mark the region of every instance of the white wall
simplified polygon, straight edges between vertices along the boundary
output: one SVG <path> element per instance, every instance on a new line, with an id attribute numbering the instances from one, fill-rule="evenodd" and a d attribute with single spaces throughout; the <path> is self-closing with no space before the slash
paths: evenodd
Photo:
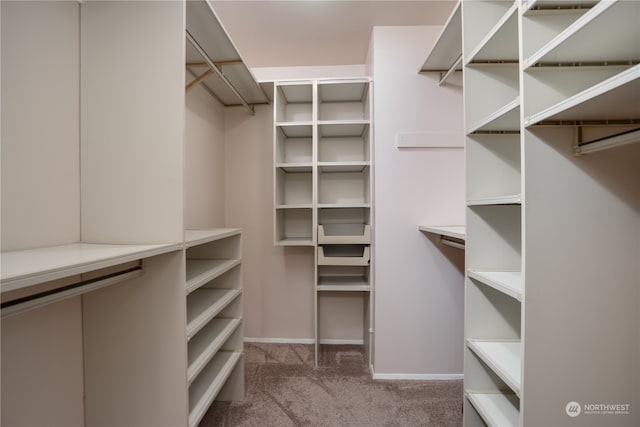
<path id="1" fill-rule="evenodd" d="M 79 6 L 77 2 L 2 2 L 1 40 L 2 70 L 1 191 L 2 195 L 1 220 L 2 251 L 15 250 L 76 242 L 80 240 L 79 85 Z"/>
<path id="2" fill-rule="evenodd" d="M 225 204 L 225 108 L 206 91 L 202 85 L 198 85 L 186 93 L 185 132 L 185 154 L 184 189 L 185 201 L 184 220 L 186 229 L 198 229 L 220 227 L 224 226 Z"/>
<path id="3" fill-rule="evenodd" d="M 243 228 L 244 333 L 247 338 L 298 340 L 313 340 L 314 247 L 281 247 L 273 245 L 273 107 L 269 106 L 256 106 L 254 117 L 241 108 L 227 108 L 225 121 L 226 139 L 225 175 L 226 179 L 225 220 L 226 226 Z"/>
<path id="4" fill-rule="evenodd" d="M 375 173 L 375 243 L 374 247 L 375 295 L 374 328 L 375 332 L 374 365 L 376 376 L 404 374 L 417 376 L 461 374 L 463 369 L 463 251 L 440 245 L 417 230 L 418 224 L 451 225 L 464 224 L 464 154 L 462 149 L 396 149 L 396 135 L 400 132 L 452 131 L 458 133 L 463 144 L 463 117 L 461 79 L 456 75 L 451 86 L 437 86 L 438 75 L 421 75 L 417 73 L 440 29 L 436 26 L 374 28 L 367 69 L 372 70 L 374 83 Z"/>

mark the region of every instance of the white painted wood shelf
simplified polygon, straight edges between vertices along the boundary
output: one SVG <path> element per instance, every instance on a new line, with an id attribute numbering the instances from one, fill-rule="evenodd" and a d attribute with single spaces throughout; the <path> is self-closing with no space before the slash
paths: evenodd
<path id="1" fill-rule="evenodd" d="M 519 424 L 519 401 L 514 395 L 495 393 L 470 392 L 468 391 L 464 394 L 489 427 L 517 427 Z"/>
<path id="2" fill-rule="evenodd" d="M 468 270 L 468 276 L 503 293 L 508 295 L 522 302 L 523 300 L 523 294 L 522 273 L 518 271 L 482 271 Z"/>
<path id="3" fill-rule="evenodd" d="M 370 291 L 370 286 L 367 277 L 351 276 L 325 277 L 321 276 L 318 279 L 317 290 L 321 292 L 339 292 L 344 291 L 351 292 L 355 291 L 366 292 Z"/>
<path id="4" fill-rule="evenodd" d="M 422 231 L 449 237 L 458 239 L 465 240 L 466 230 L 464 226 L 435 226 L 419 225 L 418 228 Z"/>
<path id="5" fill-rule="evenodd" d="M 520 205 L 522 202 L 522 198 L 520 194 L 516 194 L 514 195 L 510 195 L 480 198 L 466 201 L 468 206 L 476 206 L 499 205 Z"/>
<path id="6" fill-rule="evenodd" d="M 189 427 L 196 427 L 206 412 L 209 407 L 223 387 L 225 383 L 238 364 L 242 357 L 242 353 L 238 351 L 219 351 L 213 358 L 191 385 L 189 389 L 189 400 L 190 404 L 189 423 Z"/>
<path id="7" fill-rule="evenodd" d="M 492 370 L 512 389 L 517 396 L 520 396 L 521 373 L 521 345 L 520 341 L 494 341 L 467 339 L 467 346 Z"/>
<path id="8" fill-rule="evenodd" d="M 362 244 L 367 245 L 371 243 L 371 226 L 367 224 L 321 224 L 318 227 L 318 244 Z"/>
<path id="9" fill-rule="evenodd" d="M 179 250 L 182 248 L 182 243 L 176 243 L 145 245 L 125 245 L 103 244 L 76 243 L 70 244 L 16 251 L 2 252 L 1 257 L 2 266 L 1 273 L 1 288 L 3 293 L 24 288 L 46 282 L 92 271 Z"/>
<path id="10" fill-rule="evenodd" d="M 244 378 L 242 358 L 243 346 L 242 315 L 242 282 L 241 261 L 242 253 L 241 230 L 233 228 L 221 228 L 223 229 L 185 230 L 186 249 L 185 254 L 186 259 L 187 363 L 187 380 L 189 387 L 189 426 L 197 425 L 208 408 L 222 390 L 227 390 L 224 398 L 238 400 L 244 399 Z"/>
<path id="11" fill-rule="evenodd" d="M 471 51 L 466 59 L 467 64 L 477 61 L 518 61 L 518 44 L 517 33 L 518 3 L 504 1 L 505 6 L 511 4 L 502 16 L 480 42 L 475 49 Z"/>
<path id="12" fill-rule="evenodd" d="M 452 72 L 462 70 L 462 33 L 461 10 L 461 3 L 459 0 L 452 11 L 438 36 L 419 72 L 437 72 L 441 73 L 441 85 Z"/>
<path id="13" fill-rule="evenodd" d="M 231 318 L 217 318 L 212 320 L 197 334 L 188 342 L 188 381 L 190 385 L 206 365 L 222 347 L 230 336 L 236 331 L 242 322 L 241 319 Z"/>
<path id="14" fill-rule="evenodd" d="M 495 131 L 519 131 L 520 127 L 520 98 L 517 97 L 498 109 L 474 124 L 467 129 L 467 133 Z"/>

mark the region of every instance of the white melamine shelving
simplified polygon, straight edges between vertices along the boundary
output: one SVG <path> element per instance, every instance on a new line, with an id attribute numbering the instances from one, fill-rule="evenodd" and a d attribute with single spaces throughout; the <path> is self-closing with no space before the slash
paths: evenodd
<path id="1" fill-rule="evenodd" d="M 513 391 L 516 395 L 520 395 L 521 373 L 521 343 L 518 341 L 484 341 L 467 339 L 467 346 L 504 381 Z"/>
<path id="2" fill-rule="evenodd" d="M 149 245 L 112 245 L 80 243 L 16 251 L 2 252 L 2 273 L 1 284 L 3 293 L 16 290 L 62 278 L 84 273 L 178 250 L 182 247 L 181 243 Z"/>
<path id="3" fill-rule="evenodd" d="M 225 229 L 185 230 L 186 256 L 186 267 L 187 357 L 188 361 L 187 376 L 189 387 L 189 426 L 196 426 L 211 403 L 223 389 L 229 389 L 226 398 L 240 400 L 244 397 L 242 356 L 243 347 L 242 316 L 241 230 L 226 228 Z"/>
<path id="4" fill-rule="evenodd" d="M 518 399 L 511 395 L 507 394 L 471 392 L 466 392 L 465 395 L 485 422 L 490 427 L 515 427 L 519 425 L 519 411 L 518 409 L 519 403 Z"/>
<path id="5" fill-rule="evenodd" d="M 640 215 L 628 207 L 640 204 L 640 193 L 629 189 L 630 182 L 640 182 L 640 103 L 637 98 L 640 91 L 640 1 L 524 0 L 516 2 L 518 20 L 514 20 L 512 1 L 462 1 L 464 68 L 467 185 L 465 311 L 465 393 L 464 426 L 510 426 L 567 425 L 574 420 L 567 416 L 560 401 L 604 401 L 636 395 L 637 377 L 628 374 L 637 370 L 640 353 L 638 342 L 637 284 L 640 279 L 636 260 L 640 257 L 637 231 Z M 593 349 L 591 337 L 572 333 L 573 330 L 625 330 Z M 603 415 L 595 423 L 605 425 L 640 423 L 638 413 L 618 418 Z M 577 361 L 593 374 L 586 379 L 581 372 L 566 370 Z M 618 361 L 608 372 L 597 371 L 602 359 Z M 560 410 L 548 410 L 556 404 Z"/>
<path id="6" fill-rule="evenodd" d="M 522 276 L 521 272 L 515 271 L 506 271 L 502 272 L 498 271 L 481 271 L 469 270 L 467 276 L 494 288 L 522 302 L 523 289 L 522 282 Z"/>
<path id="7" fill-rule="evenodd" d="M 464 241 L 466 234 L 466 230 L 464 226 L 435 226 L 419 225 L 418 227 L 420 231 L 428 232 L 430 233 L 462 240 Z"/>
<path id="8" fill-rule="evenodd" d="M 357 320 L 352 313 L 373 302 L 369 295 L 373 288 L 372 277 L 369 273 L 372 229 L 372 165 L 371 80 L 367 78 L 350 79 L 321 79 L 306 81 L 276 81 L 274 85 L 276 111 L 274 117 L 274 244 L 281 246 L 302 246 L 313 247 L 315 252 L 315 272 L 314 313 L 316 352 L 316 363 L 321 339 L 336 340 L 332 337 L 321 337 L 322 310 L 320 305 L 348 311 L 339 315 Z M 370 323 L 370 307 L 365 312 L 364 322 L 358 322 L 367 352 L 370 353 L 369 327 L 361 326 Z"/>
<path id="9" fill-rule="evenodd" d="M 453 72 L 462 70 L 462 33 L 461 10 L 461 2 L 458 1 L 442 29 L 421 68 L 420 72 L 440 72 L 441 77 L 440 84 L 443 84 L 446 80 Z"/>

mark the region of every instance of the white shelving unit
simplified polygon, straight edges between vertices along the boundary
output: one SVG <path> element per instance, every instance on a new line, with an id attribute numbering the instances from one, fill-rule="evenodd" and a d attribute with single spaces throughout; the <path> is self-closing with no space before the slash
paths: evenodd
<path id="1" fill-rule="evenodd" d="M 640 3 L 623 1 L 462 1 L 467 173 L 465 347 L 465 425 L 511 426 L 636 425 L 640 420 L 637 415 L 580 414 L 576 420 L 565 413 L 568 402 L 637 401 L 637 376 L 639 351 L 637 289 L 640 278 L 637 268 L 638 234 L 640 215 L 627 207 L 640 203 L 640 194 L 627 186 L 640 179 L 637 163 L 640 155 L 640 108 L 638 100 L 640 73 Z M 579 328 L 620 329 L 627 331 L 594 349 L 590 336 L 571 333 Z M 619 361 L 608 373 L 596 373 L 603 359 Z M 571 369 L 575 360 L 581 360 L 578 370 Z M 582 377 L 584 371 L 595 373 L 587 378 Z"/>
<path id="2" fill-rule="evenodd" d="M 187 312 L 188 366 L 187 375 L 189 386 L 189 426 L 196 427 L 215 398 L 224 400 L 242 400 L 244 396 L 244 367 L 243 363 L 241 244 L 241 232 L 237 229 L 214 229 L 210 230 L 185 230 Z"/>
<path id="3" fill-rule="evenodd" d="M 322 342 L 341 342 L 341 338 L 325 336 L 321 306 L 337 308 L 371 307 L 372 278 L 370 274 L 371 215 L 371 101 L 370 79 L 347 79 L 276 82 L 274 92 L 274 168 L 275 244 L 283 246 L 314 246 L 316 262 L 315 311 L 316 364 L 318 345 Z M 362 342 L 369 346 L 369 308 L 366 308 L 362 331 Z M 354 298 L 364 299 L 363 304 L 353 305 Z M 347 318 L 354 317 L 354 313 L 345 313 Z"/>
<path id="4" fill-rule="evenodd" d="M 462 31 L 461 8 L 461 1 L 458 1 L 442 29 L 419 72 L 440 72 L 440 85 L 444 84 L 451 75 L 456 71 L 462 71 Z"/>

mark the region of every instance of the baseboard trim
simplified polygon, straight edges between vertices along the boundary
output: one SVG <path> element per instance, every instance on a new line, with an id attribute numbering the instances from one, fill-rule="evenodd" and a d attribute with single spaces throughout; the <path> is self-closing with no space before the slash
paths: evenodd
<path id="1" fill-rule="evenodd" d="M 360 340 L 336 339 L 322 339 L 318 342 L 321 344 L 325 344 L 344 345 L 362 345 L 364 344 L 364 340 Z"/>
<path id="2" fill-rule="evenodd" d="M 267 338 L 249 337 L 245 337 L 243 342 L 250 343 L 270 343 L 293 344 L 315 344 L 315 340 L 310 338 Z M 320 344 L 348 345 L 363 345 L 365 341 L 361 340 L 335 339 L 321 339 Z"/>
<path id="3" fill-rule="evenodd" d="M 308 338 L 265 338 L 249 337 L 245 337 L 243 342 L 250 343 L 270 343 L 293 344 L 314 344 L 316 340 Z"/>
<path id="4" fill-rule="evenodd" d="M 375 380 L 460 380 L 464 379 L 464 374 L 390 374 L 372 373 L 372 378 Z"/>

